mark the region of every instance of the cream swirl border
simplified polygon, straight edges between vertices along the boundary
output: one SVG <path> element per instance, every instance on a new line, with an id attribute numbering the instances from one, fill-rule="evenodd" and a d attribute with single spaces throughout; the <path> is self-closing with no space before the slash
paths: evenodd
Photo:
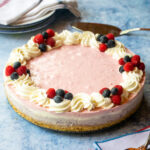
<path id="1" fill-rule="evenodd" d="M 100 93 L 96 92 L 94 92 L 90 95 L 89 95 L 85 93 L 79 93 L 75 95 L 72 101 L 64 99 L 64 101 L 60 103 L 55 103 L 53 99 L 51 99 L 47 98 L 46 91 L 45 89 L 41 89 L 36 86 L 29 75 L 24 75 L 20 76 L 18 80 L 13 81 L 9 78 L 11 77 L 6 77 L 4 73 L 4 79 L 6 84 L 11 84 L 16 90 L 17 94 L 27 99 L 36 104 L 46 108 L 47 110 L 57 112 L 59 113 L 71 111 L 72 112 L 80 112 L 84 110 L 86 110 L 90 111 L 97 107 L 99 107 L 102 109 L 109 109 L 115 106 L 112 102 L 110 98 L 104 98 Z M 56 43 L 55 47 L 53 47 L 47 46 L 47 50 L 49 51 L 63 45 L 75 45 L 80 44 L 83 46 L 88 46 L 99 49 L 98 48 L 100 43 L 96 39 L 97 35 L 93 34 L 93 33 L 88 31 L 81 33 L 77 32 L 73 32 L 73 33 L 67 30 L 62 31 L 64 32 L 59 33 L 55 33 L 54 40 L 55 38 Z M 21 47 L 14 49 L 11 53 L 7 65 L 11 65 L 16 61 L 20 61 L 22 65 L 26 65 L 27 61 L 42 54 L 38 47 L 38 44 L 33 42 L 34 37 L 30 37 L 32 38 L 26 44 Z M 123 82 L 119 84 L 122 85 L 124 89 L 122 96 L 121 94 L 122 100 L 127 99 L 130 93 L 133 93 L 138 91 L 140 87 L 140 82 L 142 78 L 143 74 L 143 72 L 137 68 L 136 67 L 133 71 L 129 72 L 123 72 L 122 74 L 123 78 Z M 121 42 L 115 41 L 117 45 L 113 48 L 109 48 L 104 52 L 108 55 L 111 55 L 114 59 L 118 60 L 118 59 L 127 55 L 131 56 L 133 54 L 130 54 Z"/>

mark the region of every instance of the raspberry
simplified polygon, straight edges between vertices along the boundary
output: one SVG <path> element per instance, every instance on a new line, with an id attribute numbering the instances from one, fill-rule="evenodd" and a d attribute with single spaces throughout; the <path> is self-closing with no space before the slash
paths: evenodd
<path id="1" fill-rule="evenodd" d="M 51 37 L 47 39 L 46 44 L 51 46 L 52 47 L 56 46 L 55 45 L 55 40 Z"/>
<path id="2" fill-rule="evenodd" d="M 53 98 L 56 94 L 55 89 L 53 88 L 49 88 L 46 93 L 48 98 Z"/>
<path id="3" fill-rule="evenodd" d="M 66 94 L 69 92 L 67 90 L 63 90 L 65 91 L 65 95 Z"/>
<path id="4" fill-rule="evenodd" d="M 46 32 L 48 33 L 48 37 L 52 37 L 56 34 L 55 33 L 52 29 L 47 29 Z"/>
<path id="5" fill-rule="evenodd" d="M 109 89 L 105 87 L 106 88 L 102 88 L 99 92 L 101 94 L 103 94 L 104 90 L 109 90 Z"/>
<path id="6" fill-rule="evenodd" d="M 6 76 L 10 76 L 14 71 L 15 73 L 15 69 L 10 65 L 8 66 L 7 66 L 5 70 L 5 74 Z"/>
<path id="7" fill-rule="evenodd" d="M 114 87 L 118 89 L 118 93 L 116 94 L 121 95 L 123 92 L 123 87 L 121 85 L 117 85 Z"/>
<path id="8" fill-rule="evenodd" d="M 121 103 L 121 97 L 118 95 L 112 95 L 111 98 L 112 102 L 116 105 L 120 105 Z"/>
<path id="9" fill-rule="evenodd" d="M 131 58 L 131 62 L 136 66 L 140 63 L 140 56 L 139 55 L 135 55 Z"/>
<path id="10" fill-rule="evenodd" d="M 144 71 L 145 69 L 145 64 L 142 62 L 141 62 L 138 67 L 139 69 Z"/>
<path id="11" fill-rule="evenodd" d="M 132 71 L 134 70 L 134 66 L 132 62 L 127 62 L 124 66 L 124 70 L 127 72 Z"/>
<path id="12" fill-rule="evenodd" d="M 120 58 L 118 62 L 119 62 L 120 65 L 124 65 L 125 64 L 124 59 L 125 58 Z"/>
<path id="13" fill-rule="evenodd" d="M 107 45 L 103 43 L 99 45 L 99 49 L 101 52 L 105 52 L 106 48 L 107 50 Z"/>
<path id="14" fill-rule="evenodd" d="M 110 40 L 114 40 L 114 34 L 110 33 L 109 33 L 105 36 Z"/>
<path id="15" fill-rule="evenodd" d="M 44 43 L 44 39 L 42 34 L 38 34 L 34 37 L 33 41 L 36 43 L 40 44 Z"/>
<path id="16" fill-rule="evenodd" d="M 21 66 L 15 71 L 19 74 L 17 75 L 22 75 L 27 73 L 27 69 L 26 66 Z"/>

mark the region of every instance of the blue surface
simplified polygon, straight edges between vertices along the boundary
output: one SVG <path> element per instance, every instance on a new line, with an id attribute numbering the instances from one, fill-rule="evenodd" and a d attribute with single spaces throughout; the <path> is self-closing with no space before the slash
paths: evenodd
<path id="1" fill-rule="evenodd" d="M 127 133 L 129 133 L 144 127 L 150 124 L 150 58 L 150 32 L 140 32 L 134 32 L 134 34 L 127 36 L 118 37 L 117 39 L 125 44 L 127 48 L 131 49 L 134 52 L 141 55 L 141 59 L 142 58 L 146 65 L 146 72 L 147 78 L 144 93 L 145 98 L 141 107 L 134 115 L 125 121 L 120 124 L 105 130 L 99 131 L 94 133 L 86 134 L 76 134 L 56 132 L 38 127 L 30 123 L 22 118 L 16 113 L 14 111 L 8 103 L 4 93 L 3 85 L 2 72 L 4 65 L 7 60 L 10 53 L 12 49 L 25 44 L 30 37 L 38 32 L 29 33 L 31 34 L 15 35 L 0 35 L 0 98 L 0 150 L 76 150 L 74 149 L 83 150 L 92 150 L 94 141 L 98 141 L 117 136 Z M 132 0 L 128 1 L 110 0 L 109 1 L 103 0 L 78 0 L 79 8 L 81 12 L 83 21 L 97 22 L 115 25 L 123 29 L 127 29 L 137 27 L 150 27 L 150 1 L 146 0 Z M 70 23 L 74 21 L 75 18 L 71 14 L 66 12 L 62 12 L 62 14 L 59 14 L 53 24 L 48 27 L 55 29 L 56 31 L 60 31 L 64 29 L 71 29 Z M 45 29 L 38 31 L 39 33 Z"/>

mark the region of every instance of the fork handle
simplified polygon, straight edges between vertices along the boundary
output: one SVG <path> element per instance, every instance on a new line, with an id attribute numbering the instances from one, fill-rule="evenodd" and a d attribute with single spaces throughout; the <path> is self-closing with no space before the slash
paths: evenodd
<path id="1" fill-rule="evenodd" d="M 140 28 L 140 30 L 150 31 L 150 28 Z"/>
<path id="2" fill-rule="evenodd" d="M 128 34 L 130 32 L 142 30 L 146 31 L 150 31 L 150 28 L 132 28 L 134 29 L 129 29 L 121 31 L 120 34 L 121 35 Z"/>

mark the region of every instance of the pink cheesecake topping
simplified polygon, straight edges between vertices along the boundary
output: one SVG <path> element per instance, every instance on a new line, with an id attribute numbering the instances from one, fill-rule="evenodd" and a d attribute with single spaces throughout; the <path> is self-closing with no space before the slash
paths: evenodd
<path id="1" fill-rule="evenodd" d="M 5 68 L 6 82 L 13 84 L 18 94 L 26 98 L 28 97 L 30 101 L 48 109 L 49 111 L 64 112 L 69 111 L 74 112 L 78 112 L 86 110 L 90 111 L 98 107 L 101 109 L 109 109 L 117 105 L 123 104 L 126 99 L 130 99 L 129 96 L 139 89 L 141 80 L 144 72 L 145 66 L 143 62 L 141 62 L 139 55 L 135 55 L 128 50 L 119 42 L 114 40 L 114 36 L 112 33 L 105 35 L 99 35 L 97 36 L 90 32 L 76 33 L 72 33 L 68 31 L 65 31 L 59 34 L 54 32 L 51 28 L 44 32 L 35 36 L 25 45 L 21 49 L 19 48 L 13 51 L 13 56 L 9 61 L 10 64 Z M 15 80 L 17 82 L 12 82 L 11 80 Z M 17 61 L 13 61 L 15 57 Z M 127 92 L 127 95 L 122 93 Z"/>
<path id="2" fill-rule="evenodd" d="M 89 47 L 83 47 L 79 45 L 74 45 L 76 46 L 63 46 L 59 48 L 44 53 L 40 56 L 33 59 L 28 62 L 28 67 L 31 71 L 31 78 L 32 78 L 38 87 L 42 88 L 47 89 L 51 87 L 57 89 L 61 88 L 65 90 L 67 90 L 75 94 L 78 93 L 82 92 L 90 94 L 93 92 L 98 92 L 100 88 L 107 87 L 112 87 L 122 82 L 122 77 L 118 70 L 119 66 L 118 62 L 111 57 L 112 56 L 107 55 L 104 53 L 100 53 L 98 49 Z"/>

